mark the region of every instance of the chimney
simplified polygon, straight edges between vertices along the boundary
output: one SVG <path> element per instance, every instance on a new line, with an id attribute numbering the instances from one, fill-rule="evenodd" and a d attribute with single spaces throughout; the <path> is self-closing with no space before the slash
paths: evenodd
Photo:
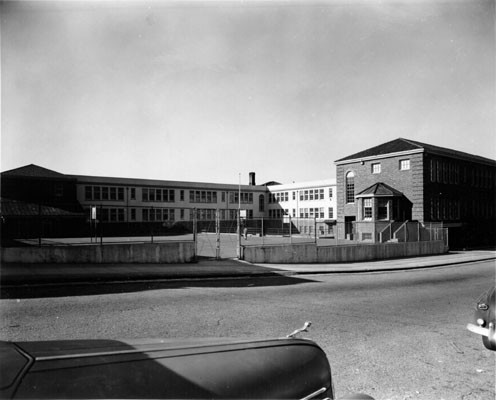
<path id="1" fill-rule="evenodd" d="M 256 185 L 255 180 L 255 172 L 250 172 L 249 175 L 249 184 L 250 186 L 254 186 Z"/>

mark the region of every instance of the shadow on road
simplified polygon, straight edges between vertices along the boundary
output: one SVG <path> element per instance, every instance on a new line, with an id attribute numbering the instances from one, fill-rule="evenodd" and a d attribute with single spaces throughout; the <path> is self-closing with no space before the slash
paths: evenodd
<path id="1" fill-rule="evenodd" d="M 49 285 L 51 284 L 39 285 L 5 286 L 0 287 L 0 299 L 18 299 L 75 296 L 86 296 L 108 294 L 128 293 L 153 290 L 198 288 L 202 287 L 223 288 L 244 288 L 293 285 L 316 282 L 312 280 L 278 275 L 272 276 L 252 277 L 191 280 L 184 280 L 153 282 L 124 282 L 114 283 L 110 282 L 106 283 L 102 282 L 88 283 L 73 283 L 66 285 Z"/>

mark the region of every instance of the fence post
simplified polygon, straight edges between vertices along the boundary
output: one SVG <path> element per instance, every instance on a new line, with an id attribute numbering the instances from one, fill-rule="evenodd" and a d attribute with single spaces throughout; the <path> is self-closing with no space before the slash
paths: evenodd
<path id="1" fill-rule="evenodd" d="M 103 243 L 103 230 L 102 221 L 100 221 L 97 217 L 95 220 L 95 235 L 98 235 L 97 234 L 96 227 L 97 223 L 100 230 L 100 244 L 102 247 Z M 100 219 L 102 219 L 103 207 L 102 203 L 100 206 Z M 96 236 L 95 237 L 96 240 Z"/>
<path id="2" fill-rule="evenodd" d="M 153 206 L 151 208 L 151 215 L 153 215 L 154 217 L 153 216 L 153 221 L 149 221 L 151 222 L 150 227 L 151 239 L 151 243 L 153 243 L 153 238 L 154 240 L 153 236 L 154 232 L 153 234 L 153 222 L 155 221 L 155 214 Z"/>
<path id="3" fill-rule="evenodd" d="M 238 208 L 237 219 L 237 255 L 238 259 L 241 259 L 241 233 L 240 208 Z"/>
<path id="4" fill-rule="evenodd" d="M 194 257 L 196 261 L 197 253 L 197 233 L 196 214 L 196 208 L 193 208 L 192 210 L 193 214 L 191 219 L 192 219 L 193 240 L 194 242 Z"/>
<path id="5" fill-rule="evenodd" d="M 262 245 L 264 245 L 264 219 L 262 216 L 261 221 L 261 231 Z"/>
<path id="6" fill-rule="evenodd" d="M 291 215 L 289 215 L 289 230 L 290 244 L 292 244 L 292 224 Z"/>
<path id="7" fill-rule="evenodd" d="M 216 211 L 216 219 L 215 223 L 216 235 L 216 259 L 219 260 L 220 258 L 220 213 L 218 208 Z"/>
<path id="8" fill-rule="evenodd" d="M 38 242 L 39 247 L 41 247 L 42 239 L 42 225 L 41 208 L 41 204 L 38 204 Z"/>
<path id="9" fill-rule="evenodd" d="M 314 217 L 314 230 L 315 244 L 317 244 L 317 224 L 316 217 Z"/>

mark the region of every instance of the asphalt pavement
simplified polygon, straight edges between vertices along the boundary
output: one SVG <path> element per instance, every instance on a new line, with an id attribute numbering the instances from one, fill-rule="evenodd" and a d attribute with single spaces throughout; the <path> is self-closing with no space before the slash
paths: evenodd
<path id="1" fill-rule="evenodd" d="M 469 251 L 455 251 L 440 255 L 349 263 L 321 264 L 253 264 L 233 259 L 226 259 L 220 260 L 201 258 L 196 263 L 180 264 L 32 264 L 2 264 L 0 270 L 0 284 L 4 286 L 11 286 L 42 284 L 57 284 L 86 283 L 93 284 L 113 282 L 160 281 L 202 279 L 240 278 L 284 275 L 355 273 L 389 271 L 437 267 L 462 264 L 496 259 L 496 251 L 488 250 L 473 250 Z"/>

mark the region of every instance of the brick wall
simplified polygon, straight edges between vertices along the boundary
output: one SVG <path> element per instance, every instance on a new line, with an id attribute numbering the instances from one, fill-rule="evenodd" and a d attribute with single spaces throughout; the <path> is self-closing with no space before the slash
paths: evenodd
<path id="1" fill-rule="evenodd" d="M 403 193 L 407 199 L 413 203 L 412 218 L 415 220 L 423 221 L 424 214 L 423 193 L 424 176 L 423 155 L 422 153 L 384 158 L 372 161 L 357 162 L 343 165 L 338 165 L 336 169 L 337 193 L 337 218 L 339 222 L 343 222 L 345 216 L 357 216 L 356 204 L 345 204 L 345 176 L 350 171 L 355 172 L 355 195 L 374 184 L 380 182 L 384 183 Z M 399 169 L 400 160 L 410 159 L 410 169 L 404 171 Z M 376 174 L 372 173 L 372 163 L 381 163 L 381 172 Z"/>

